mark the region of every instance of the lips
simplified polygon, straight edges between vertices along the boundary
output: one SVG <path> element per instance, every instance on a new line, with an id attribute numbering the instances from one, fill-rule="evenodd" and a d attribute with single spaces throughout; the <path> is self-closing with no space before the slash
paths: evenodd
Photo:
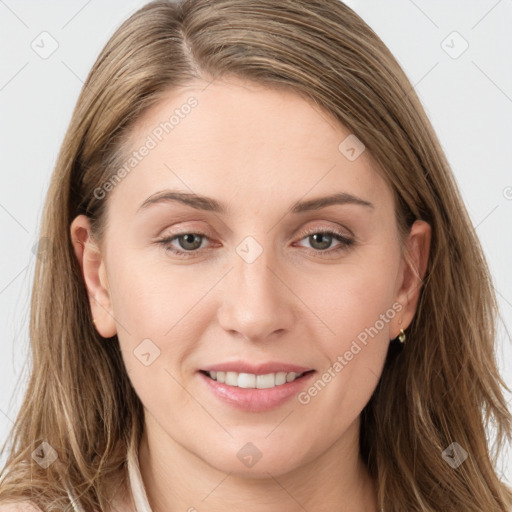
<path id="1" fill-rule="evenodd" d="M 253 364 L 238 361 L 217 364 L 206 367 L 198 371 L 207 388 L 220 400 L 236 408 L 254 412 L 269 410 L 282 405 L 305 386 L 315 372 L 313 369 L 293 364 L 277 362 L 270 362 L 258 364 Z"/>

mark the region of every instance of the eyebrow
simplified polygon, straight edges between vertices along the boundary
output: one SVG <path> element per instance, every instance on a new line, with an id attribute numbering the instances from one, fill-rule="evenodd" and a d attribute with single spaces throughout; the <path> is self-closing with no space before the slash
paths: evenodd
<path id="1" fill-rule="evenodd" d="M 212 198 L 191 193 L 167 190 L 163 190 L 152 195 L 143 202 L 138 209 L 138 211 L 145 209 L 154 204 L 166 202 L 179 202 L 195 209 L 213 212 L 223 214 L 227 214 L 227 207 L 223 204 Z M 351 204 L 358 205 L 374 209 L 374 205 L 370 202 L 348 193 L 343 192 L 305 201 L 299 201 L 293 204 L 290 210 L 293 214 L 318 210 L 336 204 L 340 205 Z"/>

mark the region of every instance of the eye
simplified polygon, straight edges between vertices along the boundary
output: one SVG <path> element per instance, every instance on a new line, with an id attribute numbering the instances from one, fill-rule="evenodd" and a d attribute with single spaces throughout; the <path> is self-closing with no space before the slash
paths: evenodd
<path id="1" fill-rule="evenodd" d="M 158 240 L 157 242 L 165 247 L 165 249 L 174 254 L 181 257 L 186 257 L 194 255 L 201 247 L 202 238 L 208 238 L 206 234 L 198 232 L 183 232 L 185 233 L 175 234 L 175 235 Z M 177 248 L 171 244 L 176 240 L 181 248 Z"/>
<path id="2" fill-rule="evenodd" d="M 313 228 L 302 234 L 303 238 L 301 240 L 307 239 L 311 245 L 313 253 L 318 254 L 320 253 L 335 254 L 347 249 L 355 243 L 355 240 L 335 230 L 324 230 L 316 228 Z M 333 249 L 329 249 L 334 239 L 340 243 Z"/>
<path id="3" fill-rule="evenodd" d="M 341 233 L 334 230 L 324 230 L 316 228 L 317 229 L 311 229 L 302 234 L 301 241 L 308 238 L 312 247 L 310 252 L 316 255 L 325 253 L 329 255 L 338 253 L 347 249 L 355 243 L 355 240 Z M 202 241 L 209 238 L 205 233 L 199 232 L 182 232 L 155 241 L 166 249 L 166 250 L 179 257 L 191 257 L 197 254 L 204 249 Z M 338 241 L 340 244 L 333 249 L 329 249 L 333 241 Z M 174 245 L 177 241 L 178 247 Z"/>

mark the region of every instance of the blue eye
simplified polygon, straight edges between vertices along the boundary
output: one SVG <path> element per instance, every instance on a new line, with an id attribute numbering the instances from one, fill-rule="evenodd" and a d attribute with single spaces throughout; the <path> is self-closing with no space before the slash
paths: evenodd
<path id="1" fill-rule="evenodd" d="M 320 244 L 319 248 L 313 248 L 308 251 L 316 255 L 331 254 L 340 252 L 347 249 L 355 243 L 355 240 L 335 231 L 329 230 L 314 229 L 302 234 L 301 240 L 308 238 L 315 244 Z M 163 245 L 167 251 L 179 257 L 193 257 L 203 250 L 201 247 L 203 239 L 209 238 L 205 233 L 199 232 L 185 232 L 177 234 L 158 240 L 157 243 Z M 333 249 L 329 248 L 335 239 L 340 244 Z M 180 248 L 172 244 L 177 240 Z"/>

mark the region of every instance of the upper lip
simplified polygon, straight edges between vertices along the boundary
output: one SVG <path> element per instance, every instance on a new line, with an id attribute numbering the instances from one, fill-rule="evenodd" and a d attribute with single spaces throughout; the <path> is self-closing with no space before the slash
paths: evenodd
<path id="1" fill-rule="evenodd" d="M 262 375 L 281 372 L 294 372 L 299 374 L 313 370 L 310 368 L 276 361 L 272 361 L 258 364 L 253 364 L 242 361 L 233 361 L 231 362 L 224 362 L 201 368 L 201 370 L 208 372 L 213 371 L 220 371 L 242 373 L 246 373 L 258 375 Z"/>

